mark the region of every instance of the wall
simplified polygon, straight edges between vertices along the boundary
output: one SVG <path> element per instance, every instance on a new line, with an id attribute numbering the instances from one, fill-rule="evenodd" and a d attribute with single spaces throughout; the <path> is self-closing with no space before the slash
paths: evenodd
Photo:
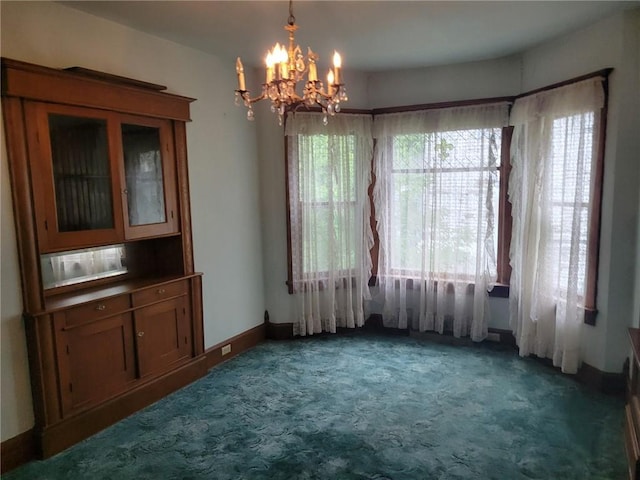
<path id="1" fill-rule="evenodd" d="M 637 158 L 640 151 L 640 132 L 639 55 L 640 8 L 609 17 L 589 27 L 529 50 L 523 56 L 523 92 L 607 67 L 615 68 L 610 78 L 602 208 L 599 273 L 597 292 L 598 313 L 596 326 L 583 329 L 583 354 L 586 362 L 605 371 L 620 372 L 628 353 L 626 327 L 632 325 L 634 305 L 640 295 L 640 284 L 635 284 L 636 270 L 634 262 L 640 249 L 638 234 L 638 186 L 640 182 L 640 163 Z"/>
<path id="2" fill-rule="evenodd" d="M 236 80 L 233 59 L 222 59 L 160 39 L 55 3 L 41 2 L 1 2 L 1 52 L 3 56 L 56 68 L 76 65 L 169 86 L 170 92 L 196 98 L 191 110 L 192 120 L 187 126 L 194 250 L 196 269 L 204 273 L 203 285 L 205 349 L 261 323 L 263 310 L 262 263 L 256 135 L 255 125 L 246 121 L 243 111 L 233 105 L 233 96 Z M 8 439 L 32 427 L 33 421 L 24 332 L 20 316 L 21 304 L 17 258 L 5 145 L 2 141 L 0 212 L 2 230 L 0 303 L 1 367 L 1 440 Z"/>
<path id="3" fill-rule="evenodd" d="M 520 56 L 516 55 L 492 60 L 425 68 L 375 73 L 370 74 L 368 84 L 369 108 L 378 108 L 450 101 L 466 100 L 514 95 L 520 93 Z"/>

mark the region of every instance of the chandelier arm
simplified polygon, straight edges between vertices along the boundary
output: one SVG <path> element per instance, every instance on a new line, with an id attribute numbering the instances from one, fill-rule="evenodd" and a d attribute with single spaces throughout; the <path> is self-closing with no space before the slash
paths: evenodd
<path id="1" fill-rule="evenodd" d="M 257 102 L 266 98 L 266 95 L 264 91 L 263 92 L 260 96 L 252 98 L 250 98 L 250 92 L 247 90 L 235 90 L 236 92 L 240 94 L 244 102 L 249 102 L 249 104 L 252 104 Z"/>
<path id="2" fill-rule="evenodd" d="M 294 103 L 298 103 L 302 101 L 303 101 L 303 97 L 301 97 L 296 93 L 294 92 L 293 94 L 289 96 L 289 100 L 285 103 L 291 104 Z"/>
<path id="3" fill-rule="evenodd" d="M 331 100 L 337 97 L 339 93 L 341 88 L 339 88 L 345 84 L 336 84 L 331 86 L 336 90 L 331 94 L 328 94 L 321 90 L 316 90 L 315 93 L 323 98 L 327 100 Z"/>

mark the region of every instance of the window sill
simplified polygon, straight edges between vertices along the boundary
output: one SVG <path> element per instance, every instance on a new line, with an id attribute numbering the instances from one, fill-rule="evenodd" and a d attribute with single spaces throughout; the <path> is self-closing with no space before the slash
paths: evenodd
<path id="1" fill-rule="evenodd" d="M 598 311 L 594 308 L 584 307 L 584 323 L 591 326 L 595 326 L 596 324 L 596 319 Z"/>

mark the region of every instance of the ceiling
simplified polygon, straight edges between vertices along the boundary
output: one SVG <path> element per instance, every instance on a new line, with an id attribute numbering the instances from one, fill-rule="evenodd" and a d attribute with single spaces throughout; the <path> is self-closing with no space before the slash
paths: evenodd
<path id="1" fill-rule="evenodd" d="M 305 52 L 308 45 L 320 56 L 320 64 L 328 64 L 334 49 L 342 54 L 344 67 L 362 71 L 377 71 L 448 64 L 496 58 L 516 53 L 552 38 L 588 25 L 617 11 L 640 6 L 636 1 L 317 1 L 296 0 L 292 6 L 298 28 L 296 39 Z M 62 1 L 64 5 L 185 45 L 226 58 L 241 56 L 245 65 L 259 65 L 276 41 L 287 42 L 286 33 L 283 29 L 288 17 L 288 1 Z"/>

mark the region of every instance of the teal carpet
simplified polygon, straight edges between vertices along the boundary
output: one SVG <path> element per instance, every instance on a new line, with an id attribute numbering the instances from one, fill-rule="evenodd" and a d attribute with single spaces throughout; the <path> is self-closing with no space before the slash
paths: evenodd
<path id="1" fill-rule="evenodd" d="M 487 346 L 462 347 L 437 344 L 409 337 L 387 337 L 366 335 L 328 336 L 285 342 L 268 342 L 213 369 L 206 377 L 46 461 L 33 462 L 3 476 L 8 479 L 284 479 L 422 479 L 545 479 L 624 479 L 626 474 L 623 440 L 623 400 L 590 391 L 569 378 L 531 359 L 521 359 L 511 350 Z"/>

